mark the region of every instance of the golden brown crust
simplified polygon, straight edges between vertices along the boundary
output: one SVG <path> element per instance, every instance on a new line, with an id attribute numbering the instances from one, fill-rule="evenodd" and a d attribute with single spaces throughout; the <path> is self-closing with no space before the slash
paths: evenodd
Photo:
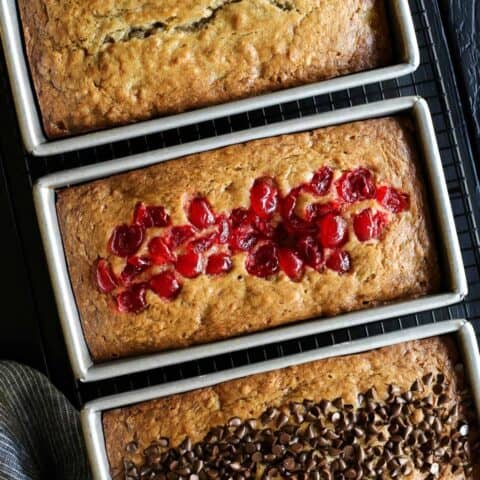
<path id="1" fill-rule="evenodd" d="M 201 440 L 212 427 L 226 424 L 231 417 L 239 417 L 243 420 L 257 418 L 270 406 L 278 407 L 307 399 L 317 402 L 342 397 L 345 403 L 357 404 L 358 395 L 373 387 L 377 392 L 377 400 L 387 399 L 387 389 L 390 384 L 395 384 L 403 391 L 407 391 L 415 381 L 430 373 L 440 373 L 445 374 L 450 407 L 460 402 L 462 391 L 468 386 L 462 369 L 454 367 L 461 361 L 453 337 L 435 337 L 425 340 L 408 342 L 351 356 L 336 357 L 231 381 L 211 387 L 106 412 L 102 415 L 107 452 L 114 479 L 123 471 L 123 457 L 130 459 L 138 464 L 142 457 L 141 452 L 155 440 L 161 437 L 170 438 L 170 447 L 177 446 L 187 435 L 194 443 Z M 469 478 L 460 474 L 454 475 L 441 465 L 442 472 L 438 479 Z M 127 454 L 124 447 L 131 441 L 137 442 L 139 447 L 136 453 Z M 411 478 L 425 478 L 424 474 L 414 471 Z M 467 413 L 461 409 L 460 415 Z"/>
<path id="2" fill-rule="evenodd" d="M 399 118 L 386 118 L 322 129 L 311 132 L 266 139 L 195 155 L 64 190 L 58 193 L 57 208 L 70 274 L 88 345 L 95 361 L 135 355 L 213 341 L 317 316 L 330 316 L 398 299 L 412 298 L 438 289 L 439 277 L 434 244 L 415 145 L 406 120 Z M 186 197 L 199 193 L 208 197 L 215 211 L 220 212 L 249 204 L 249 190 L 254 179 L 267 174 L 276 178 L 283 193 L 308 179 L 323 164 L 335 168 L 338 176 L 342 170 L 363 166 L 372 170 L 379 184 L 387 183 L 410 194 L 410 209 L 392 219 L 382 241 L 360 243 L 352 233 L 346 247 L 353 259 L 353 273 L 341 276 L 329 270 L 321 274 L 309 269 L 301 283 L 293 283 L 282 273 L 268 280 L 249 275 L 245 270 L 244 254 L 235 255 L 233 272 L 217 279 L 204 275 L 185 282 L 180 297 L 171 303 L 163 301 L 150 291 L 147 295 L 149 309 L 139 314 L 118 313 L 111 308 L 108 296 L 98 291 L 92 279 L 96 261 L 100 257 L 107 258 L 119 272 L 124 262 L 107 251 L 108 240 L 114 226 L 131 221 L 134 206 L 138 201 L 165 206 L 175 224 L 185 224 L 184 202 Z M 378 207 L 373 201 L 364 201 L 353 207 L 347 216 L 370 205 Z"/>
<path id="3" fill-rule="evenodd" d="M 19 0 L 27 53 L 47 136 L 53 138 L 138 121 L 322 80 L 386 65 L 391 61 L 391 45 L 387 23 L 384 0 L 203 0 Z"/>

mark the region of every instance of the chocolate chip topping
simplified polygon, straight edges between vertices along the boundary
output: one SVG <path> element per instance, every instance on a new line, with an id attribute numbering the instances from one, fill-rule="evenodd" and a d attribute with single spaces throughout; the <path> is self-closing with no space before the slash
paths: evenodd
<path id="1" fill-rule="evenodd" d="M 412 384 L 408 392 L 395 385 L 389 385 L 387 399 L 380 400 L 373 388 L 357 396 L 357 405 L 346 404 L 342 398 L 316 402 L 305 400 L 278 407 L 270 407 L 257 419 L 231 418 L 225 425 L 212 428 L 202 440 L 194 444 L 187 436 L 177 447 L 169 448 L 169 439 L 162 437 L 144 450 L 141 463 L 135 463 L 130 459 L 124 459 L 125 480 L 165 480 L 266 479 L 289 478 L 298 479 L 353 480 L 381 478 L 399 479 L 408 476 L 416 469 L 428 480 L 433 480 L 448 470 L 469 476 L 472 472 L 471 462 L 479 455 L 472 455 L 468 437 L 470 433 L 468 420 L 459 416 L 459 408 L 449 389 L 445 375 L 430 373 Z M 139 448 L 136 441 L 126 444 L 125 451 L 133 458 Z M 460 403 L 468 404 L 470 394 L 465 390 Z"/>

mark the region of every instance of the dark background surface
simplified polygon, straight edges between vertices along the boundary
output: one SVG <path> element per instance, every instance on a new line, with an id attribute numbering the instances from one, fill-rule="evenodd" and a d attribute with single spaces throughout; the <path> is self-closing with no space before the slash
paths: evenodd
<path id="1" fill-rule="evenodd" d="M 480 152 L 480 31 L 480 0 L 440 0 L 440 5 L 446 31 L 451 49 L 453 64 L 457 74 L 459 90 L 467 111 L 467 120 L 470 124 L 472 138 L 476 151 L 477 166 Z"/>
<path id="2" fill-rule="evenodd" d="M 25 156 L 16 124 L 7 78 L 2 74 L 0 78 L 0 280 L 0 303 L 2 314 L 0 318 L 0 358 L 14 359 L 36 367 L 49 375 L 59 387 L 78 403 L 82 402 L 72 393 L 78 388 L 71 378 L 63 372 L 68 370 L 66 352 L 57 346 L 63 344 L 45 266 L 41 246 L 38 235 L 26 236 L 25 231 L 36 231 L 36 220 L 30 196 L 19 192 L 30 192 L 32 172 L 27 169 L 35 165 L 33 161 L 24 163 L 15 160 Z M 440 7 L 444 31 L 436 32 L 437 37 L 445 34 L 455 73 L 455 77 L 460 95 L 460 111 L 464 114 L 461 121 L 465 121 L 473 153 L 474 162 L 479 166 L 480 138 L 480 115 L 479 96 L 480 2 L 476 0 L 426 0 L 423 8 L 437 10 L 437 1 Z M 469 208 L 480 209 L 480 189 L 478 182 L 470 183 L 471 204 Z M 479 302 L 473 302 L 467 307 L 468 318 L 480 318 Z M 88 396 L 93 396 L 105 392 L 91 389 Z M 478 262 L 478 252 L 472 252 L 473 263 Z M 48 320 L 39 326 L 39 317 Z M 162 381 L 166 380 L 166 373 L 162 373 Z M 32 286 L 42 285 L 41 291 Z M 474 275 L 478 276 L 478 263 Z M 458 102 L 453 96 L 449 101 Z M 127 384 L 127 379 L 119 382 Z"/>

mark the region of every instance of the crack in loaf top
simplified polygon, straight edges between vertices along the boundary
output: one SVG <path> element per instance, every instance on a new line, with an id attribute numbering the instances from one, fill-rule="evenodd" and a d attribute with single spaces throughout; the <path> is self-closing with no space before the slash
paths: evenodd
<path id="1" fill-rule="evenodd" d="M 391 54 L 384 0 L 272 0 L 84 0 L 19 0 L 31 70 L 42 112 L 45 129 L 48 136 L 57 137 L 156 117 L 334 77 L 387 64 Z"/>

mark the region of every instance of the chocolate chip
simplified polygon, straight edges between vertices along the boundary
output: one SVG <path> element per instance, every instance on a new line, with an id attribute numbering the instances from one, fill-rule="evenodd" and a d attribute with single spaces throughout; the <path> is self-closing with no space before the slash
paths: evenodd
<path id="1" fill-rule="evenodd" d="M 342 409 L 344 407 L 344 403 L 342 398 L 341 397 L 337 397 L 339 398 L 334 399 L 332 403 L 337 409 Z"/>
<path id="2" fill-rule="evenodd" d="M 356 479 L 358 474 L 356 470 L 352 468 L 348 468 L 345 473 L 345 477 L 348 479 Z"/>
<path id="3" fill-rule="evenodd" d="M 418 392 L 420 389 L 420 382 L 419 384 L 418 380 L 415 380 L 410 389 L 413 392 Z"/>
<path id="4" fill-rule="evenodd" d="M 138 443 L 134 441 L 130 442 L 126 445 L 125 450 L 129 453 L 133 453 L 137 451 L 138 447 Z"/>
<path id="5" fill-rule="evenodd" d="M 288 471 L 292 471 L 295 470 L 296 464 L 295 459 L 292 457 L 288 457 L 284 459 L 283 464 L 284 468 Z"/>
<path id="6" fill-rule="evenodd" d="M 432 382 L 433 378 L 433 373 L 429 373 L 423 377 L 422 376 L 422 380 L 425 386 L 429 386 Z"/>
<path id="7" fill-rule="evenodd" d="M 242 424 L 242 420 L 238 417 L 233 417 L 227 422 L 228 426 L 233 426 L 237 427 L 241 425 Z"/>
<path id="8" fill-rule="evenodd" d="M 262 462 L 263 458 L 263 455 L 259 450 L 252 455 L 252 461 L 256 463 L 258 463 Z"/>

